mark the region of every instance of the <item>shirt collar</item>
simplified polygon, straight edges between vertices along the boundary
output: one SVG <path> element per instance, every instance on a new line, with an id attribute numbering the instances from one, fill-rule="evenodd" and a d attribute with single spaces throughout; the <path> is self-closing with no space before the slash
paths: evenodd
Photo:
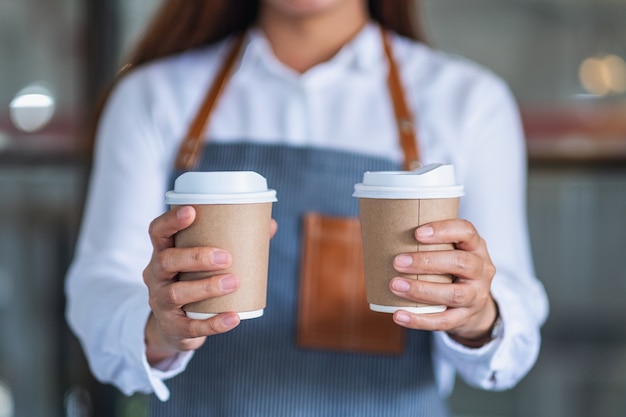
<path id="1" fill-rule="evenodd" d="M 307 72 L 312 72 L 323 66 L 339 66 L 360 71 L 370 71 L 380 68 L 384 63 L 384 52 L 380 35 L 380 26 L 375 23 L 368 23 L 361 31 L 334 56 L 330 60 L 320 64 Z M 274 55 L 270 45 L 263 33 L 258 27 L 254 27 L 248 31 L 245 50 L 241 59 L 238 71 L 245 73 L 256 70 L 261 66 L 273 73 L 284 75 L 288 74 L 295 75 L 293 71 L 278 61 Z"/>
<path id="2" fill-rule="evenodd" d="M 345 46 L 343 50 L 348 51 L 352 49 L 354 64 L 356 68 L 365 71 L 380 68 L 384 61 L 384 51 L 380 31 L 380 26 L 375 23 L 369 23 L 355 38 L 354 40 Z"/>

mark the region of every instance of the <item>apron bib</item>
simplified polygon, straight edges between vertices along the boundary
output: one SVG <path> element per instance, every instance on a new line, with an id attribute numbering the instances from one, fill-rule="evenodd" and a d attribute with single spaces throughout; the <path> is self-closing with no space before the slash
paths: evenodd
<path id="1" fill-rule="evenodd" d="M 334 417 L 338 416 L 381 417 L 387 416 L 436 417 L 448 416 L 446 405 L 438 392 L 433 373 L 431 351 L 431 333 L 419 331 L 407 331 L 403 351 L 394 355 L 382 355 L 303 348 L 296 344 L 300 261 L 303 216 L 308 212 L 315 211 L 327 217 L 353 217 L 358 211 L 358 201 L 351 196 L 355 181 L 361 178 L 364 169 L 391 170 L 399 168 L 398 164 L 383 158 L 319 149 L 245 143 L 232 144 L 206 144 L 199 158 L 198 170 L 253 170 L 262 173 L 280 197 L 273 207 L 273 216 L 279 223 L 278 231 L 270 243 L 270 251 L 267 305 L 263 317 L 244 321 L 235 329 L 224 334 L 210 337 L 197 352 L 185 371 L 167 382 L 172 396 L 165 404 L 151 396 L 151 417 L 178 416 L 192 417 L 209 416 L 269 416 Z"/>
<path id="2" fill-rule="evenodd" d="M 242 36 L 232 49 L 191 126 L 177 157 L 175 178 L 182 170 L 212 171 L 249 170 L 260 172 L 280 196 L 272 211 L 279 225 L 277 233 L 271 241 L 267 305 L 263 318 L 243 321 L 234 331 L 209 338 L 195 354 L 186 371 L 168 382 L 172 397 L 165 404 L 151 398 L 150 416 L 159 416 L 423 416 L 442 417 L 448 415 L 446 404 L 439 396 L 432 368 L 430 333 L 417 331 L 404 332 L 388 315 L 369 311 L 365 297 L 364 278 L 353 272 L 362 267 L 357 200 L 350 195 L 366 170 L 399 170 L 402 166 L 388 159 L 333 150 L 249 143 L 244 138 L 236 144 L 204 144 L 203 135 L 211 112 L 239 54 L 243 40 Z M 398 129 L 405 156 L 404 168 L 409 168 L 418 160 L 412 120 L 404 99 L 398 75 L 389 45 L 383 32 L 383 39 L 390 68 L 388 84 L 398 122 Z M 338 264 L 329 267 L 329 254 L 334 254 Z M 339 280 L 337 272 L 342 266 L 344 272 Z"/>

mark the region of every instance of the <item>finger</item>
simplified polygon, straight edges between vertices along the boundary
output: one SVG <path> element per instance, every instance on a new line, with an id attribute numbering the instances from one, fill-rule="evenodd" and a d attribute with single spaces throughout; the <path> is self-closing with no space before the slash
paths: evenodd
<path id="1" fill-rule="evenodd" d="M 233 329 L 240 323 L 240 319 L 237 313 L 232 312 L 222 313 L 205 320 L 198 320 L 187 318 L 181 309 L 179 314 L 175 315 L 166 323 L 162 322 L 162 330 L 166 335 L 167 344 L 176 350 L 181 351 L 195 350 L 201 346 L 204 342 L 206 337 L 224 333 Z"/>
<path id="2" fill-rule="evenodd" d="M 394 322 L 401 326 L 406 327 L 411 329 L 431 331 L 448 331 L 458 327 L 463 322 L 464 316 L 462 309 L 448 309 L 445 311 L 440 313 L 426 314 L 417 314 L 408 312 L 404 310 L 399 310 L 394 313 L 393 318 Z"/>
<path id="3" fill-rule="evenodd" d="M 232 257 L 229 252 L 217 248 L 203 247 L 192 247 L 188 248 L 168 248 L 154 254 L 150 265 L 154 277 L 159 280 L 170 280 L 180 272 L 209 272 L 222 270 L 230 266 L 232 262 Z"/>
<path id="4" fill-rule="evenodd" d="M 475 251 L 484 249 L 486 245 L 484 241 L 477 232 L 473 224 L 466 220 L 460 219 L 447 220 L 432 222 L 421 226 L 416 229 L 415 234 L 416 239 L 421 243 L 428 244 L 453 243 L 457 248 L 468 251 Z"/>
<path id="5" fill-rule="evenodd" d="M 271 219 L 270 228 L 270 238 L 273 238 L 277 231 L 278 227 L 278 223 L 273 219 Z"/>
<path id="6" fill-rule="evenodd" d="M 186 228 L 192 224 L 195 219 L 195 211 L 193 207 L 189 206 L 179 206 L 171 209 L 155 219 L 150 223 L 149 230 L 150 239 L 156 252 L 166 248 L 174 246 L 173 237 L 177 232 Z"/>
<path id="7" fill-rule="evenodd" d="M 477 291 L 470 285 L 466 285 L 459 283 L 441 283 L 422 281 L 397 277 L 391 280 L 389 287 L 392 292 L 399 297 L 417 302 L 434 305 L 445 305 L 449 307 L 465 307 L 471 305 L 476 298 Z"/>
<path id="8" fill-rule="evenodd" d="M 237 290 L 239 286 L 239 279 L 230 273 L 225 275 L 218 275 L 207 278 L 189 281 L 178 281 L 161 289 L 156 293 L 151 301 L 151 308 L 154 310 L 164 310 L 179 309 L 184 305 L 229 294 Z"/>
<path id="9" fill-rule="evenodd" d="M 446 274 L 464 278 L 480 278 L 484 276 L 489 276 L 487 269 L 492 264 L 484 262 L 482 257 L 474 253 L 460 250 L 451 250 L 447 251 L 430 251 L 399 254 L 394 259 L 393 266 L 398 272 L 410 274 Z"/>
<path id="10" fill-rule="evenodd" d="M 215 316 L 205 320 L 199 320 L 189 319 L 190 330 L 191 328 L 193 332 L 199 332 L 204 335 L 210 336 L 220 334 L 231 330 L 240 324 L 240 318 L 238 314 L 234 312 L 229 312 L 227 313 L 221 313 Z"/>

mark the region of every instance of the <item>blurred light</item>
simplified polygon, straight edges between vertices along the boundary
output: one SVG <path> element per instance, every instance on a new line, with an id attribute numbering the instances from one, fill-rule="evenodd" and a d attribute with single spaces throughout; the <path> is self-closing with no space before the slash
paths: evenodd
<path id="1" fill-rule="evenodd" d="M 12 394 L 7 384 L 0 380 L 0 417 L 14 417 L 14 406 L 13 401 Z"/>
<path id="2" fill-rule="evenodd" d="M 617 93 L 622 93 L 626 92 L 626 64 L 622 58 L 618 56 L 614 55 L 607 55 L 604 61 L 608 71 L 610 75 L 610 85 L 613 91 Z"/>
<path id="3" fill-rule="evenodd" d="M 626 92 L 626 64 L 622 58 L 616 55 L 610 54 L 608 55 L 591 57 L 584 60 L 579 67 L 579 75 L 580 81 L 584 89 L 589 93 L 598 96 L 605 96 L 611 94 L 621 94 Z"/>
<path id="4" fill-rule="evenodd" d="M 76 385 L 67 391 L 65 397 L 65 412 L 66 417 L 88 417 L 92 415 L 91 397 L 88 391 L 84 388 Z"/>
<path id="5" fill-rule="evenodd" d="M 585 90 L 592 94 L 599 95 L 606 95 L 609 91 L 606 72 L 604 70 L 601 59 L 596 58 L 587 58 L 580 64 L 579 75 L 581 83 Z"/>
<path id="6" fill-rule="evenodd" d="M 18 92 L 10 104 L 10 116 L 13 123 L 16 128 L 25 132 L 33 132 L 42 128 L 51 120 L 55 110 L 55 102 L 51 92 L 44 86 L 40 84 L 34 84 L 25 88 Z"/>

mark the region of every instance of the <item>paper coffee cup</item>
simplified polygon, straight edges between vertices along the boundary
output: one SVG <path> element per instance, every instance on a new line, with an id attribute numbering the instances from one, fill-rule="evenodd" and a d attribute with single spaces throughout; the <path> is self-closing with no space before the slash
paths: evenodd
<path id="1" fill-rule="evenodd" d="M 218 274 L 233 273 L 239 278 L 240 284 L 238 290 L 230 294 L 186 305 L 183 307 L 188 317 L 196 319 L 206 319 L 223 312 L 236 311 L 242 319 L 262 317 L 266 302 L 271 213 L 272 203 L 276 201 L 276 192 L 268 188 L 266 179 L 256 172 L 244 171 L 234 172 L 186 172 L 175 180 L 174 190 L 166 192 L 166 203 L 171 206 L 192 205 L 196 211 L 196 218 L 191 226 L 177 233 L 174 238 L 176 247 L 198 247 L 207 246 L 226 250 L 232 255 L 232 264 L 228 269 L 211 272 L 181 272 L 179 276 L 180 280 L 194 280 Z"/>
<path id="2" fill-rule="evenodd" d="M 434 282 L 450 283 L 453 278 L 449 275 L 415 275 L 401 274 L 393 268 L 393 260 L 399 253 L 452 249 L 452 244 L 432 245 L 419 244 L 413 235 L 417 227 L 433 221 L 457 218 L 460 198 L 464 193 L 463 186 L 456 184 L 455 174 L 453 165 L 431 164 L 414 171 L 365 172 L 363 178 L 363 182 L 355 185 L 354 197 L 359 198 L 359 218 L 361 223 L 367 295 L 371 310 L 392 313 L 400 309 L 416 313 L 431 313 L 444 311 L 446 306 L 417 303 L 395 296 L 389 289 L 390 280 L 397 276 Z"/>

